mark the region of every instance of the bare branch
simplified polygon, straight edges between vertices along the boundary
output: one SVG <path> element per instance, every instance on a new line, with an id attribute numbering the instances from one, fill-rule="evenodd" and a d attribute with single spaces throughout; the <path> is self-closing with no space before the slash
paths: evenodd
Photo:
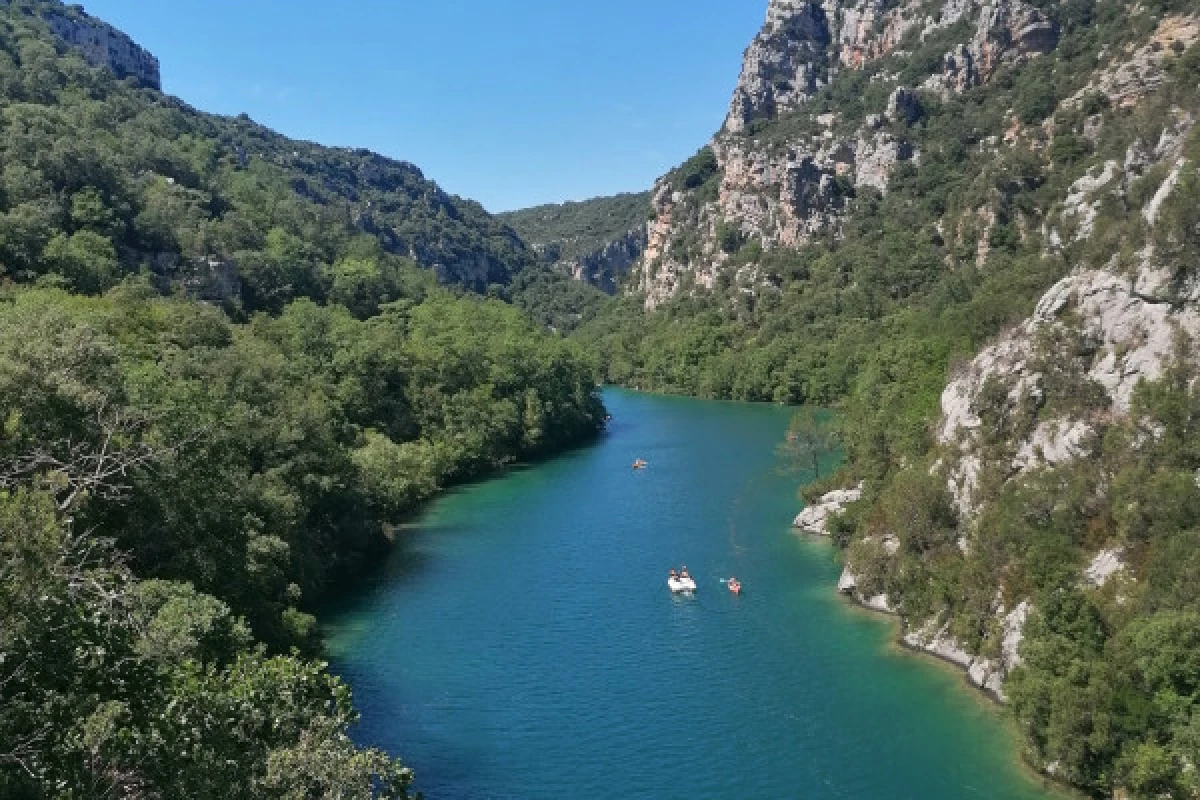
<path id="1" fill-rule="evenodd" d="M 154 419 L 148 415 L 119 408 L 110 411 L 102 402 L 96 413 L 96 428 L 100 435 L 99 442 L 73 440 L 69 437 L 38 448 L 26 454 L 0 461 L 0 488 L 11 489 L 40 478 L 47 478 L 58 485 L 55 490 L 57 509 L 64 513 L 75 509 L 86 495 L 112 500 L 119 500 L 133 488 L 127 479 L 132 471 L 173 455 L 200 438 L 206 431 L 199 429 L 175 444 L 163 445 L 147 441 L 144 436 Z"/>

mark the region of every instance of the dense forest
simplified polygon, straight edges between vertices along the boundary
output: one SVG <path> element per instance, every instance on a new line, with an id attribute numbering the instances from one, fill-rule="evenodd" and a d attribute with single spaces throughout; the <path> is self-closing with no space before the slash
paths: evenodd
<path id="1" fill-rule="evenodd" d="M 954 24 L 926 38 L 915 28 L 890 54 L 834 74 L 803 109 L 756 122 L 740 135 L 747 146 L 782 150 L 831 115 L 838 136 L 874 121 L 921 156 L 895 165 L 884 191 L 834 180 L 839 222 L 796 247 L 769 247 L 722 219 L 711 230 L 728 262 L 711 289 L 690 284 L 650 314 L 637 293 L 609 300 L 555 268 L 646 222 L 649 194 L 489 216 L 479 205 L 445 194 L 409 163 L 287 139 L 243 118 L 216 117 L 87 63 L 52 35 L 37 14 L 50 0 L 18 0 L 0 7 L 0 797 L 406 797 L 413 776 L 390 756 L 352 745 L 350 692 L 323 666 L 314 604 L 395 543 L 397 524 L 443 487 L 588 440 L 604 419 L 594 381 L 718 398 L 836 406 L 847 466 L 809 491 L 864 482 L 864 498 L 831 524 L 864 593 L 885 592 L 908 623 L 937 619 L 974 653 L 997 651 L 996 599 L 1033 598 L 1020 667 L 1007 686 L 1031 763 L 1095 796 L 1198 797 L 1200 752 L 1199 392 L 1194 343 L 1181 336 L 1167 375 L 1140 386 L 1122 418 L 1087 374 L 1098 348 L 1081 323 L 1042 337 L 1031 360 L 1046 390 L 1013 406 L 1006 386 L 985 387 L 983 463 L 1012 465 L 1014 441 L 1065 412 L 1099 421 L 1084 458 L 1018 475 L 1001 468 L 981 470 L 978 519 L 965 520 L 945 480 L 955 457 L 934 435 L 942 389 L 975 352 L 1028 317 L 1042 293 L 1079 265 L 1133 274 L 1149 249 L 1172 274 L 1171 305 L 1183 305 L 1200 272 L 1200 178 L 1183 171 L 1164 200 L 1165 165 L 1157 165 L 1096 205 L 1091 236 L 1073 236 L 1061 207 L 1072 186 L 1200 111 L 1200 44 L 1169 48 L 1161 81 L 1137 103 L 1121 104 L 1092 89 L 1096 67 L 1147 38 L 1165 14 L 1200 14 L 1195 0 L 1152 0 L 1133 14 L 1121 0 L 1033 1 L 1061 36 L 1053 51 L 999 67 L 992 79 L 958 93 L 921 92 L 909 120 L 884 119 L 895 85 L 917 86 L 969 30 Z M 721 192 L 721 164 L 709 146 L 665 178 L 665 188 L 700 206 Z M 1118 544 L 1135 578 L 1096 592 L 1078 579 L 1091 552 Z M 699 266 L 701 230 L 668 243 L 671 256 Z M 1200 164 L 1200 135 L 1192 127 L 1181 152 Z M 1051 221 L 1067 235 L 1052 244 Z"/>
<path id="2" fill-rule="evenodd" d="M 355 716 L 348 689 L 324 668 L 313 606 L 330 588 L 352 580 L 395 539 L 395 525 L 442 487 L 585 441 L 604 419 L 590 359 L 505 300 L 538 284 L 525 245 L 477 206 L 445 195 L 412 167 L 375 156 L 290 142 L 243 119 L 212 117 L 87 64 L 53 37 L 28 2 L 0 9 L 0 350 L 0 792 L 2 797 L 407 797 L 412 775 L 388 755 L 354 747 L 346 733 Z"/>

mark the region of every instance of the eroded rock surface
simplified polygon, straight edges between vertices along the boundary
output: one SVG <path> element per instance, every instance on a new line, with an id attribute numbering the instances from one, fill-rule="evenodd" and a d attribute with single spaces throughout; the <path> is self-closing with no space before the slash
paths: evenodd
<path id="1" fill-rule="evenodd" d="M 132 78 L 145 87 L 161 90 L 160 64 L 155 56 L 140 46 L 129 36 L 105 22 L 87 14 L 81 7 L 48 2 L 37 10 L 55 35 L 77 52 L 93 67 L 105 67 L 121 78 Z M 8 5 L 11 0 L 0 0 L 0 5 Z"/>
<path id="2" fill-rule="evenodd" d="M 847 506 L 858 501 L 862 495 L 862 489 L 861 484 L 858 488 L 833 491 L 821 497 L 818 501 L 802 510 L 793 523 L 793 527 L 814 535 L 830 535 L 827 526 L 830 519 L 842 513 Z"/>

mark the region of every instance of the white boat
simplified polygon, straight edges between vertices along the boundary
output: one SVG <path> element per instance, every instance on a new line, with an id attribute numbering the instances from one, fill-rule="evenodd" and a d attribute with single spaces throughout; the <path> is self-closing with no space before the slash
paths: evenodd
<path id="1" fill-rule="evenodd" d="M 674 593 L 691 593 L 695 592 L 697 587 L 693 578 L 689 577 L 681 577 L 673 576 L 668 579 L 668 587 Z"/>

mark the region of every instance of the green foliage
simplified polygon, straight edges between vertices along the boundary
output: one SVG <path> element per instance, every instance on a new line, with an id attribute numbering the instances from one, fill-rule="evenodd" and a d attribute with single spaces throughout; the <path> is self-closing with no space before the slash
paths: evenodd
<path id="1" fill-rule="evenodd" d="M 165 797 L 326 797 L 331 781 L 346 782 L 345 797 L 402 797 L 409 775 L 381 754 L 356 751 L 343 734 L 352 717 L 346 692 L 320 666 L 301 659 L 319 648 L 315 619 L 307 611 L 333 583 L 357 573 L 389 543 L 389 529 L 441 487 L 584 440 L 595 433 L 603 416 L 588 361 L 572 346 L 540 331 L 511 305 L 427 287 L 424 302 L 383 305 L 379 314 L 361 321 L 344 308 L 296 300 L 275 317 L 259 314 L 243 326 L 192 300 L 158 298 L 145 284 L 127 283 L 98 298 L 54 290 L 11 290 L 0 299 L 0 488 L 33 493 L 0 500 L 0 668 L 0 728 L 0 756 L 20 747 L 25 760 L 0 759 L 0 786 L 68 786 L 80 796 L 101 796 L 107 781 L 133 780 Z M 75 548 L 90 592 L 58 596 L 46 576 L 64 547 Z M 96 538 L 112 539 L 144 582 L 138 582 Z"/>
<path id="2" fill-rule="evenodd" d="M 1107 420 L 1088 457 L 1014 478 L 990 478 L 988 464 L 1011 464 L 1010 441 L 1025 436 L 1036 417 L 986 439 L 980 483 L 982 511 L 968 530 L 969 546 L 964 552 L 955 543 L 960 530 L 945 490 L 945 477 L 922 462 L 894 472 L 876 493 L 870 512 L 852 519 L 856 535 L 871 534 L 868 544 L 851 536 L 848 557 L 869 576 L 870 591 L 885 591 L 912 619 L 949 618 L 954 636 L 983 655 L 997 655 L 1003 635 L 996 622 L 997 599 L 1032 598 L 1034 612 L 1025 629 L 1021 666 L 1005 687 L 1035 764 L 1055 763 L 1060 777 L 1098 796 L 1126 786 L 1137 797 L 1190 797 L 1197 789 L 1195 774 L 1183 768 L 1195 754 L 1195 726 L 1200 714 L 1200 601 L 1195 590 L 1200 574 L 1200 488 L 1195 480 L 1200 461 L 1194 433 L 1200 420 L 1200 391 L 1196 368 L 1180 360 L 1160 381 L 1139 386 L 1129 418 L 1115 421 L 1101 412 L 1090 419 Z M 1127 565 L 1102 592 L 1083 588 L 1080 577 L 1089 555 L 1102 548 L 1120 547 Z M 1088 414 L 1077 402 L 1078 384 L 1047 375 L 1042 409 L 1055 408 L 1051 416 Z M 877 539 L 886 531 L 902 545 L 894 557 L 881 557 Z M 984 429 L 1009 424 L 998 417 L 984 420 Z"/>
<path id="3" fill-rule="evenodd" d="M 1070 133 L 1064 133 L 1055 137 L 1051 143 L 1050 154 L 1051 160 L 1057 165 L 1069 166 L 1077 163 L 1085 159 L 1091 154 L 1092 150 L 1090 143 L 1086 138 Z"/>
<path id="4" fill-rule="evenodd" d="M 795 412 L 790 423 L 785 442 L 780 447 L 780 454 L 791 462 L 793 469 L 809 471 L 814 479 L 821 478 L 821 462 L 836 450 L 837 442 L 832 415 L 825 411 L 806 405 Z"/>
<path id="5" fill-rule="evenodd" d="M 715 154 L 711 147 L 704 147 L 672 173 L 671 180 L 676 189 L 680 191 L 694 190 L 702 187 L 718 176 L 719 167 Z"/>
<path id="6" fill-rule="evenodd" d="M 60 520 L 51 496 L 20 490 L 0 497 L 0 789 L 6 797 L 99 797 L 132 794 L 177 797 L 315 797 L 406 798 L 412 774 L 382 752 L 355 749 L 345 734 L 355 718 L 348 690 L 318 664 L 292 656 L 271 658 L 250 647 L 247 627 L 225 605 L 182 584 L 136 581 L 106 544 L 73 532 L 71 523 Z"/>
<path id="7" fill-rule="evenodd" d="M 518 277 L 560 287 L 570 279 L 546 270 L 514 232 L 476 203 L 446 194 L 413 166 L 360 150 L 329 148 L 285 138 L 242 116 L 233 118 L 200 113 L 180 101 L 88 67 L 77 53 L 57 47 L 41 17 L 10 3 L 0 13 L 0 271 L 9 281 L 30 282 L 49 274 L 76 291 L 98 294 L 133 274 L 149 274 L 160 289 L 176 289 L 223 305 L 232 313 L 277 312 L 297 297 L 345 304 L 364 317 L 381 305 L 410 295 L 406 273 L 418 267 L 436 272 L 440 281 L 484 294 L 490 285 L 510 286 Z"/>
<path id="8" fill-rule="evenodd" d="M 498 214 L 497 218 L 511 226 L 523 240 L 541 252 L 545 260 L 552 262 L 573 260 L 597 251 L 613 240 L 644 224 L 651 207 L 649 191 L 596 198 L 584 201 L 544 205 L 522 210 Z"/>
<path id="9" fill-rule="evenodd" d="M 1156 226 L 1154 243 L 1158 257 L 1174 271 L 1176 280 L 1181 281 L 1194 277 L 1200 269 L 1200 180 L 1194 170 L 1186 170 L 1171 193 L 1164 202 L 1160 210 L 1160 224 Z"/>

